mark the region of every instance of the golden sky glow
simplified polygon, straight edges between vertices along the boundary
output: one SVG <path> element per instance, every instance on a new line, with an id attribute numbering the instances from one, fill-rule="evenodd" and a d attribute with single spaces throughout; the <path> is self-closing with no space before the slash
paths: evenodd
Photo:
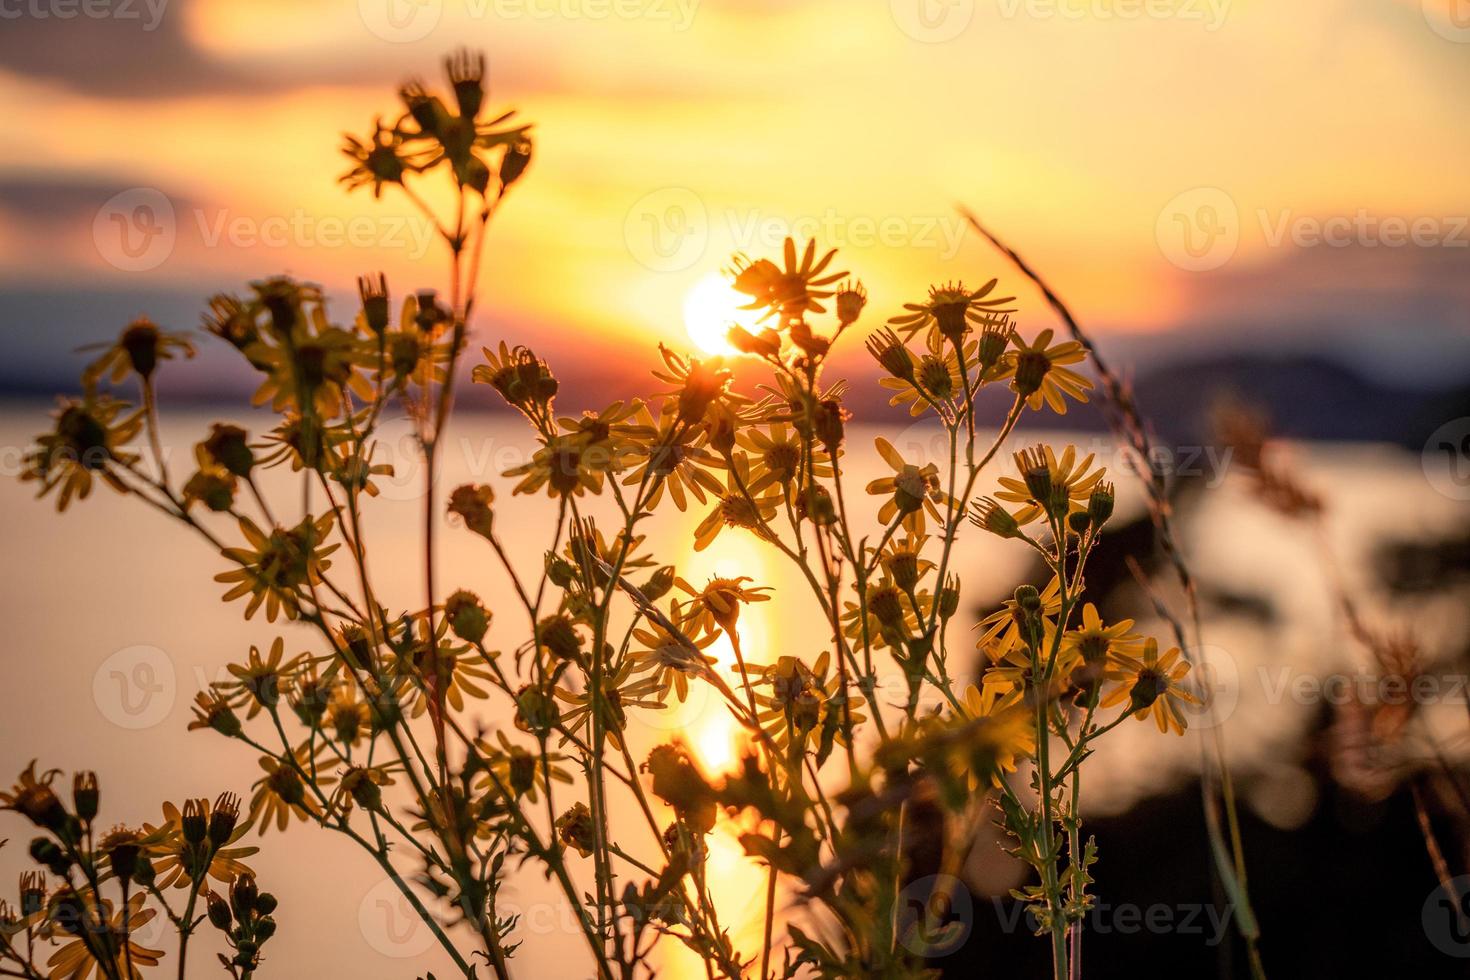
<path id="1" fill-rule="evenodd" d="M 1225 271 L 1279 262 L 1291 246 L 1271 244 L 1280 217 L 1356 215 L 1441 219 L 1465 211 L 1463 164 L 1470 150 L 1461 97 L 1470 74 L 1470 45 L 1453 39 L 1447 5 L 1353 0 L 1157 0 L 1149 5 L 1121 0 L 369 0 L 347 2 L 175 0 L 160 15 L 198 60 L 239 81 L 190 85 L 130 98 L 0 67 L 0 91 L 26 138 L 0 145 L 0 178 L 159 189 L 174 203 L 177 240 L 166 260 L 144 272 L 113 268 L 94 241 L 91 213 L 26 217 L 23 235 L 0 223 L 0 254 L 9 280 L 106 282 L 125 289 L 200 285 L 200 292 L 283 270 L 342 289 L 363 269 L 381 266 L 404 287 L 434 282 L 441 267 L 407 204 L 390 190 L 381 203 L 340 189 L 339 132 L 365 131 L 374 114 L 394 112 L 391 88 L 413 71 L 436 76 L 438 56 L 462 43 L 490 53 L 493 104 L 514 104 L 537 128 L 537 159 L 501 215 L 489 251 L 481 310 L 601 342 L 669 340 L 685 347 L 688 293 L 739 252 L 774 254 L 788 229 L 841 249 L 840 265 L 862 276 L 883 316 L 936 280 L 985 278 L 1001 266 L 951 210 L 963 200 L 1026 251 L 1094 322 L 1108 329 L 1160 330 L 1185 315 L 1204 276 L 1171 262 L 1167 208 L 1196 188 L 1221 188 L 1234 208 L 1238 243 Z"/>

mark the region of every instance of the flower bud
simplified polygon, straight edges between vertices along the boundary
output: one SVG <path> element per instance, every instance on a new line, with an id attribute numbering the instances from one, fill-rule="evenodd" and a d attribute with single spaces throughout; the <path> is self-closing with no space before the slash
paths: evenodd
<path id="1" fill-rule="evenodd" d="M 915 375 L 912 356 L 892 329 L 885 328 L 876 332 L 867 339 L 866 349 L 891 376 L 913 383 Z"/>
<path id="2" fill-rule="evenodd" d="M 259 893 L 254 876 L 247 873 L 238 875 L 230 886 L 230 903 L 236 919 L 243 921 L 249 917 L 254 908 Z"/>
<path id="3" fill-rule="evenodd" d="M 1051 472 L 1045 452 L 1039 447 L 1032 447 L 1015 454 L 1014 459 L 1032 500 L 1044 507 L 1051 501 L 1052 490 Z"/>
<path id="4" fill-rule="evenodd" d="M 840 324 L 845 327 L 856 321 L 867 303 L 867 291 L 861 282 L 847 281 L 838 291 L 835 298 L 836 315 Z"/>
<path id="5" fill-rule="evenodd" d="M 536 631 L 538 642 L 560 660 L 574 660 L 579 657 L 584 639 L 577 631 L 570 618 L 564 615 L 552 615 L 541 620 Z"/>
<path id="6" fill-rule="evenodd" d="M 500 167 L 499 176 L 503 187 L 508 188 L 518 180 L 525 171 L 531 161 L 533 153 L 533 142 L 527 138 L 523 138 L 507 148 Z"/>
<path id="7" fill-rule="evenodd" d="M 452 594 L 445 603 L 445 614 L 455 635 L 471 644 L 479 644 L 483 639 L 488 629 L 490 615 L 476 595 L 466 590 L 459 590 Z"/>
<path id="8" fill-rule="evenodd" d="M 136 872 L 141 851 L 141 845 L 135 840 L 125 840 L 111 846 L 108 851 L 109 862 L 114 873 L 122 880 L 131 880 Z"/>
<path id="9" fill-rule="evenodd" d="M 667 565 L 657 569 L 644 584 L 640 590 L 648 600 L 655 601 L 661 598 L 669 592 L 675 581 L 675 566 Z"/>
<path id="10" fill-rule="evenodd" d="M 1090 496 L 1088 504 L 1088 513 L 1093 524 L 1100 528 L 1111 517 L 1114 507 L 1114 488 L 1112 482 L 1100 481 L 1094 488 Z"/>
<path id="11" fill-rule="evenodd" d="M 960 584 L 958 577 L 954 575 L 949 575 L 944 586 L 939 592 L 938 601 L 938 608 L 940 619 L 945 620 L 952 618 L 959 608 Z"/>
<path id="12" fill-rule="evenodd" d="M 229 904 L 215 892 L 211 891 L 206 893 L 206 901 L 209 921 L 218 929 L 226 932 L 230 931 L 232 924 L 232 918 Z"/>
<path id="13" fill-rule="evenodd" d="M 237 477 L 248 477 L 254 465 L 253 452 L 249 445 L 247 431 L 237 426 L 217 423 L 212 425 L 210 433 L 203 443 L 204 449 L 213 460 Z"/>
<path id="14" fill-rule="evenodd" d="M 226 792 L 217 797 L 210 814 L 208 826 L 208 836 L 211 844 L 216 850 L 228 843 L 234 833 L 240 810 L 240 799 L 236 794 Z"/>
<path id="15" fill-rule="evenodd" d="M 565 846 L 573 848 L 583 857 L 591 856 L 595 841 L 595 833 L 591 814 L 585 804 L 577 802 L 555 820 L 555 830 L 558 840 Z"/>
<path id="16" fill-rule="evenodd" d="M 43 865 L 57 875 L 64 875 L 69 867 L 70 862 L 60 847 L 53 841 L 48 838 L 38 837 L 32 840 L 29 846 L 30 856 L 39 864 Z"/>
<path id="17" fill-rule="evenodd" d="M 560 709 L 555 700 L 550 694 L 538 687 L 527 685 L 518 690 L 515 698 L 516 704 L 515 723 L 517 728 L 540 737 L 550 732 L 560 719 Z"/>
<path id="18" fill-rule="evenodd" d="M 85 822 L 89 822 L 97 815 L 99 803 L 99 789 L 96 773 L 91 771 L 84 771 L 74 774 L 73 791 L 74 804 L 77 817 Z"/>
<path id="19" fill-rule="evenodd" d="M 979 498 L 973 504 L 970 519 L 973 524 L 991 533 L 1003 538 L 1011 538 L 1020 536 L 1019 525 L 1013 516 L 992 498 Z"/>
<path id="20" fill-rule="evenodd" d="M 451 494 L 448 510 L 462 519 L 467 529 L 488 539 L 492 536 L 493 514 L 491 507 L 494 499 L 493 489 L 487 485 L 472 485 L 466 484 L 455 489 Z"/>
<path id="21" fill-rule="evenodd" d="M 381 339 L 389 327 L 389 301 L 386 281 L 386 277 L 380 273 L 375 277 L 371 276 L 359 277 L 358 281 L 363 317 L 370 330 Z"/>
<path id="22" fill-rule="evenodd" d="M 151 859 L 145 854 L 139 854 L 132 876 L 133 882 L 144 888 L 148 888 L 154 883 L 156 876 L 156 869 Z"/>
<path id="23" fill-rule="evenodd" d="M 925 355 L 921 360 L 917 376 L 919 386 L 938 400 L 945 400 L 951 397 L 955 390 L 954 377 L 946 357 L 942 355 Z"/>
<path id="24" fill-rule="evenodd" d="M 849 415 L 836 399 L 824 399 L 816 405 L 813 415 L 813 433 L 828 454 L 835 457 L 843 442 L 845 431 L 845 422 Z"/>
<path id="25" fill-rule="evenodd" d="M 185 801 L 181 817 L 181 829 L 186 842 L 193 845 L 198 845 L 206 838 L 208 825 L 205 810 L 208 802 L 204 800 L 191 798 Z"/>
<path id="26" fill-rule="evenodd" d="M 1009 342 L 1010 330 L 1008 323 L 1002 320 L 988 322 L 983 329 L 978 341 L 977 354 L 978 363 L 982 372 L 990 370 L 999 362 Z"/>

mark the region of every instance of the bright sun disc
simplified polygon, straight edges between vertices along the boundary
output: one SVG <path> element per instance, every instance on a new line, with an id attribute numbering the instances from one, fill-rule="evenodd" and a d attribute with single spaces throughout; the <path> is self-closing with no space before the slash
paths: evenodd
<path id="1" fill-rule="evenodd" d="M 744 323 L 748 318 L 750 311 L 739 310 L 743 299 L 724 278 L 715 272 L 703 277 L 691 287 L 684 301 L 683 311 L 686 328 L 691 340 L 703 351 L 710 354 L 728 355 L 736 353 L 725 338 L 729 328 L 734 323 Z"/>

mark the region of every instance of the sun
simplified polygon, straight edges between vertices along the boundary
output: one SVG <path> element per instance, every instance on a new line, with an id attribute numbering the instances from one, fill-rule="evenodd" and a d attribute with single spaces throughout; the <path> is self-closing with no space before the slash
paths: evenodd
<path id="1" fill-rule="evenodd" d="M 748 327 L 751 311 L 739 309 L 744 300 L 719 273 L 710 273 L 701 278 L 688 290 L 683 305 L 683 314 L 687 331 L 694 344 L 708 354 L 728 355 L 737 353 L 725 338 L 731 324 L 739 323 Z"/>

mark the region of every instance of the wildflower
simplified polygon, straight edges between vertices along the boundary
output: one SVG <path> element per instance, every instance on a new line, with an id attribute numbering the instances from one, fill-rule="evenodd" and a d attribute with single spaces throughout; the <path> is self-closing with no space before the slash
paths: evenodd
<path id="1" fill-rule="evenodd" d="M 1014 455 L 1021 478 L 999 477 L 1002 488 L 994 496 L 1000 500 L 1024 505 L 1012 515 L 1017 525 L 1026 525 L 1051 510 L 1059 517 L 1088 510 L 1092 494 L 1106 473 L 1104 468 L 1091 469 L 1095 455 L 1089 454 L 1078 461 L 1075 448 L 1069 445 L 1058 458 L 1051 446 L 1030 448 Z"/>
<path id="2" fill-rule="evenodd" d="M 584 803 L 577 802 L 555 820 L 555 830 L 558 840 L 565 846 L 573 848 L 583 857 L 590 856 L 595 845 L 595 831 L 591 813 Z"/>
<path id="3" fill-rule="evenodd" d="M 277 830 L 285 832 L 293 817 L 304 821 L 321 819 L 321 810 L 315 799 L 309 795 L 297 767 L 302 767 L 313 773 L 312 784 L 323 789 L 336 782 L 336 777 L 328 774 L 316 772 L 317 761 L 304 745 L 293 752 L 293 760 L 271 756 L 262 756 L 258 761 L 265 775 L 255 783 L 250 806 L 250 822 L 258 825 L 262 836 L 274 824 Z"/>
<path id="4" fill-rule="evenodd" d="M 380 198 L 384 185 L 401 185 L 408 168 L 403 156 L 403 137 L 397 130 L 384 127 L 380 118 L 375 120 L 373 135 L 366 141 L 350 135 L 344 136 L 345 142 L 342 151 L 353 163 L 352 167 L 338 179 L 350 191 L 371 184 L 374 198 Z"/>
<path id="5" fill-rule="evenodd" d="M 405 707 L 412 717 L 420 717 L 428 707 L 431 693 L 457 711 L 464 711 L 466 695 L 483 701 L 488 691 L 482 686 L 491 676 L 490 671 L 477 663 L 478 655 L 465 646 L 457 646 L 448 639 L 449 621 L 441 616 L 435 624 L 435 635 L 432 643 L 428 636 L 428 621 L 424 615 L 414 617 L 415 626 L 400 640 L 399 653 L 394 664 L 394 672 L 414 685 Z"/>
<path id="6" fill-rule="evenodd" d="M 233 681 L 216 682 L 212 687 L 229 699 L 230 706 L 236 708 L 248 707 L 247 720 L 256 717 L 260 710 L 274 711 L 285 688 L 289 685 L 291 676 L 307 655 L 301 654 L 284 661 L 284 637 L 277 637 L 272 643 L 268 656 L 263 659 L 258 646 L 251 645 L 246 665 L 229 664 L 227 670 L 234 677 Z"/>
<path id="7" fill-rule="evenodd" d="M 716 626 L 728 632 L 734 633 L 742 605 L 770 600 L 770 589 L 765 587 L 746 587 L 742 584 L 753 580 L 746 576 L 733 577 L 712 577 L 702 589 L 696 589 L 681 577 L 675 580 L 677 587 L 694 598 L 685 611 L 687 625 L 694 631 L 713 632 Z"/>
<path id="8" fill-rule="evenodd" d="M 145 383 L 149 383 L 160 361 L 172 359 L 176 351 L 191 359 L 196 351 L 190 340 L 183 334 L 165 332 L 146 317 L 139 317 L 124 328 L 116 341 L 109 345 L 98 344 L 84 346 L 80 351 L 105 347 L 102 354 L 84 368 L 82 376 L 84 387 L 89 390 L 93 389 L 98 381 L 105 377 L 113 384 L 119 383 L 132 371 Z"/>
<path id="9" fill-rule="evenodd" d="M 690 676 L 704 676 L 716 659 L 701 652 L 716 640 L 718 634 L 707 631 L 695 638 L 686 634 L 685 629 L 692 624 L 682 619 L 678 602 L 671 604 L 669 620 L 673 627 L 653 622 L 633 630 L 633 639 L 644 648 L 632 651 L 628 658 L 633 674 L 649 673 L 653 690 L 663 699 L 672 687 L 679 702 L 687 700 Z"/>
<path id="10" fill-rule="evenodd" d="M 1027 710 L 1006 705 L 993 693 L 970 684 L 961 698 L 967 717 L 963 744 L 967 758 L 968 769 L 977 784 L 988 780 L 991 785 L 999 786 L 1005 775 L 1017 771 L 1017 759 L 1032 756 L 1036 749 L 1036 736 Z"/>
<path id="11" fill-rule="evenodd" d="M 68 818 L 67 812 L 51 785 L 59 770 L 48 770 L 38 777 L 35 771 L 36 761 L 32 760 L 25 770 L 21 772 L 17 784 L 8 792 L 0 792 L 0 808 L 14 810 L 24 815 L 38 826 L 54 831 L 62 830 Z"/>
<path id="12" fill-rule="evenodd" d="M 909 533 L 901 540 L 891 537 L 880 555 L 880 565 L 897 586 L 906 593 L 912 593 L 922 578 L 936 566 L 922 555 L 928 536 Z"/>
<path id="13" fill-rule="evenodd" d="M 665 364 L 665 370 L 653 372 L 654 377 L 675 387 L 663 394 L 677 410 L 676 415 L 677 421 L 685 425 L 699 424 L 713 405 L 732 398 L 728 389 L 733 376 L 719 356 L 701 359 L 684 357 L 660 344 L 659 350 Z"/>
<path id="14" fill-rule="evenodd" d="M 784 267 L 763 258 L 753 262 L 738 256 L 733 273 L 733 288 L 752 298 L 743 309 L 766 310 L 766 316 L 779 314 L 784 323 L 799 320 L 808 312 L 825 312 L 820 300 L 832 296 L 833 290 L 823 288 L 842 279 L 846 272 L 823 274 L 837 252 L 834 248 L 817 260 L 815 240 L 809 241 L 798 263 L 795 241 L 789 237 L 785 240 L 783 253 Z"/>
<path id="15" fill-rule="evenodd" d="M 719 495 L 723 493 L 721 481 L 708 471 L 725 465 L 723 459 L 705 447 L 706 430 L 700 427 L 681 425 L 668 426 L 662 418 L 656 423 L 646 406 L 640 406 L 639 423 L 644 429 L 657 432 L 640 450 L 641 456 L 623 481 L 623 485 L 646 487 L 644 507 L 651 510 L 659 503 L 666 489 L 676 508 L 682 512 L 686 509 L 691 497 L 699 504 L 706 503 L 706 494 Z"/>
<path id="16" fill-rule="evenodd" d="M 550 652 L 555 660 L 583 663 L 582 648 L 585 641 L 583 636 L 579 633 L 571 617 L 563 613 L 559 613 L 544 618 L 536 625 L 536 637 L 538 645 Z"/>
<path id="17" fill-rule="evenodd" d="M 307 518 L 290 530 L 275 528 L 268 535 L 247 518 L 240 518 L 240 527 L 250 547 L 223 549 L 223 555 L 243 567 L 215 575 L 215 581 L 232 585 L 222 599 L 227 602 L 247 595 L 251 597 L 245 612 L 247 621 L 264 603 L 267 620 L 273 622 L 283 610 L 289 620 L 298 616 L 301 589 L 317 587 L 331 562 L 325 557 L 339 548 L 337 544 L 322 546 L 334 525 L 333 513 L 328 513 L 317 519 Z"/>
<path id="18" fill-rule="evenodd" d="M 1127 702 L 1126 712 L 1141 721 L 1152 715 L 1160 732 L 1174 731 L 1182 735 L 1186 725 L 1178 704 L 1198 705 L 1201 701 L 1181 685 L 1191 665 L 1182 658 L 1179 648 L 1172 648 L 1160 657 L 1156 640 L 1150 638 L 1145 641 L 1142 656 L 1137 658 L 1126 654 L 1115 654 L 1113 667 L 1106 671 L 1105 678 L 1115 684 L 1103 697 L 1101 707 L 1110 707 Z"/>
<path id="19" fill-rule="evenodd" d="M 238 823 L 239 799 L 232 794 L 222 794 L 212 804 L 208 799 L 187 800 L 182 810 L 170 801 L 162 804 L 162 822 L 156 826 L 144 822 L 140 840 L 153 863 L 158 888 L 186 888 L 197 877 L 226 884 L 251 871 L 244 860 L 259 852 L 259 847 L 238 844 L 250 831 L 254 823 L 254 809 L 249 820 Z M 200 847 L 207 838 L 207 848 Z"/>
<path id="20" fill-rule="evenodd" d="M 843 690 L 840 674 L 830 676 L 832 657 L 830 651 L 823 651 L 810 666 L 796 657 L 782 656 L 772 665 L 751 665 L 751 671 L 770 687 L 770 693 L 757 692 L 758 722 L 779 748 L 786 749 L 794 740 L 805 748 L 815 742 L 819 765 L 834 744 L 847 745 L 848 722 L 853 731 L 867 718 L 859 711 L 866 699 Z"/>
<path id="21" fill-rule="evenodd" d="M 382 808 L 382 786 L 393 784 L 392 772 L 396 763 L 388 763 L 369 766 L 349 766 L 344 772 L 331 802 L 333 812 L 345 814 L 349 812 L 355 804 L 370 812 L 379 812 Z"/>
<path id="22" fill-rule="evenodd" d="M 98 900 L 90 888 L 79 892 L 68 884 L 51 898 L 52 919 L 59 925 L 60 931 L 76 937 L 56 950 L 47 961 L 50 977 L 66 980 L 87 980 L 95 968 L 99 977 L 115 976 L 125 980 L 142 980 L 142 969 L 157 966 L 164 954 L 163 950 L 146 947 L 134 939 L 158 913 L 155 909 L 144 908 L 147 894 L 140 892 L 130 897 L 125 905 L 117 909 L 109 899 Z M 112 938 L 102 943 L 81 936 L 81 930 L 98 928 L 92 924 L 100 919 Z M 114 962 L 105 967 L 97 961 L 93 946 L 105 948 Z M 124 947 L 123 936 L 128 937 Z"/>
<path id="23" fill-rule="evenodd" d="M 1063 696 L 1068 689 L 1073 673 L 1082 662 L 1076 650 L 1064 647 L 1059 649 L 1054 664 L 1051 657 L 1053 632 L 1043 630 L 1033 652 L 1025 646 L 995 644 L 984 650 L 990 665 L 982 675 L 982 687 L 987 697 L 998 697 L 998 706 L 1003 708 L 1020 702 L 1029 695 L 1034 695 L 1040 677 L 1047 676 L 1047 701 L 1052 702 Z"/>
<path id="24" fill-rule="evenodd" d="M 242 731 L 240 720 L 233 710 L 228 699 L 216 691 L 196 693 L 193 709 L 195 718 L 188 724 L 188 730 L 212 729 L 228 737 L 234 737 Z"/>
<path id="25" fill-rule="evenodd" d="M 1115 495 L 1113 483 L 1104 481 L 1095 484 L 1091 494 L 1088 499 L 1087 510 L 1092 526 L 1099 528 L 1110 518 L 1113 512 Z"/>
<path id="26" fill-rule="evenodd" d="M 99 788 L 96 773 L 92 771 L 79 771 L 74 774 L 73 783 L 73 803 L 77 817 L 85 823 L 89 823 L 96 817 L 99 801 Z"/>
<path id="27" fill-rule="evenodd" d="M 874 359 L 896 380 L 910 384 L 914 382 L 915 374 L 913 357 L 893 330 L 889 328 L 883 328 L 874 332 L 868 339 L 865 346 Z"/>
<path id="28" fill-rule="evenodd" d="M 867 485 L 867 493 L 874 495 L 891 494 L 890 499 L 883 504 L 878 514 L 880 522 L 887 524 L 899 517 L 906 517 L 925 509 L 936 521 L 941 520 L 938 504 L 948 502 L 949 498 L 940 489 L 938 467 L 933 462 L 920 466 L 906 462 L 886 439 L 879 437 L 874 442 L 881 457 L 894 470 L 894 475 L 872 481 Z"/>
<path id="29" fill-rule="evenodd" d="M 623 745 L 622 732 L 627 723 L 626 709 L 635 707 L 640 708 L 661 709 L 665 706 L 657 691 L 657 683 L 653 677 L 645 676 L 634 679 L 634 666 L 630 658 L 626 658 L 614 673 L 604 675 L 602 696 L 596 699 L 602 707 L 602 728 L 604 736 L 617 748 Z M 593 699 L 590 692 L 574 692 L 558 686 L 554 693 L 558 699 L 573 706 L 562 717 L 563 726 L 570 730 L 590 724 Z"/>
<path id="30" fill-rule="evenodd" d="M 476 645 L 482 641 L 488 629 L 491 614 L 486 610 L 476 595 L 466 590 L 458 590 L 445 601 L 444 611 L 456 636 Z"/>
<path id="31" fill-rule="evenodd" d="M 371 721 L 370 707 L 359 699 L 357 684 L 345 680 L 336 684 L 326 706 L 324 716 L 329 729 L 336 741 L 347 747 L 354 747 L 360 742 L 363 731 L 369 728 Z"/>
<path id="32" fill-rule="evenodd" d="M 746 490 L 753 496 L 759 494 L 768 487 L 777 486 L 788 491 L 791 484 L 803 470 L 803 442 L 786 423 L 779 422 L 770 426 L 766 431 L 756 428 L 745 429 L 737 438 L 737 444 L 752 454 L 753 462 L 751 476 Z M 833 471 L 829 456 L 824 451 L 813 449 L 808 477 L 832 477 Z"/>
<path id="33" fill-rule="evenodd" d="M 983 618 L 978 625 L 981 635 L 976 648 L 993 652 L 998 658 L 1014 647 L 1025 646 L 1026 642 L 1019 625 L 1021 611 L 1019 599 L 1014 598 L 1003 601 L 1001 609 Z M 1044 636 L 1046 631 L 1054 629 L 1054 619 L 1061 612 L 1060 581 L 1054 576 L 1037 597 L 1039 604 L 1035 614 L 1040 617 Z"/>
<path id="34" fill-rule="evenodd" d="M 448 510 L 462 520 L 466 528 L 487 539 L 491 537 L 493 529 L 493 512 L 491 506 L 494 500 L 493 488 L 488 485 L 467 485 L 456 488 L 451 494 Z"/>
<path id="35" fill-rule="evenodd" d="M 1115 655 L 1136 656 L 1142 649 L 1142 637 L 1130 632 L 1134 624 L 1133 620 L 1125 619 L 1109 626 L 1104 624 L 1092 602 L 1083 607 L 1081 626 L 1066 632 L 1062 639 L 1062 650 L 1075 652 L 1080 659 L 1079 668 L 1072 681 L 1084 699 L 1089 698 L 1098 690 L 1107 668 L 1113 661 Z"/>
<path id="36" fill-rule="evenodd" d="M 749 460 L 743 453 L 732 456 L 725 488 L 715 506 L 695 530 L 695 551 L 702 551 L 714 541 L 723 527 L 742 527 L 763 538 L 771 537 L 766 523 L 775 517 L 779 493 L 774 493 L 757 496 L 750 493 L 746 485 L 750 470 Z"/>
<path id="37" fill-rule="evenodd" d="M 309 468 L 326 472 L 330 469 L 338 448 L 355 439 L 349 425 L 325 425 L 317 418 L 305 419 L 294 410 L 283 413 L 281 422 L 272 429 L 256 447 L 263 450 L 258 463 L 266 469 L 289 461 L 294 472 Z M 365 413 L 360 419 L 355 421 L 366 421 Z"/>
<path id="38" fill-rule="evenodd" d="M 652 776 L 651 792 L 673 808 L 679 820 L 696 833 L 708 833 L 715 825 L 718 809 L 715 792 L 683 745 L 675 743 L 655 746 L 638 769 Z"/>
<path id="39" fill-rule="evenodd" d="M 960 282 L 931 287 L 926 302 L 904 304 L 905 313 L 889 319 L 889 325 L 905 335 L 910 341 L 921 330 L 928 328 L 937 336 L 956 344 L 962 342 L 972 323 L 981 323 L 994 314 L 1012 311 L 997 309 L 1013 301 L 1014 297 L 988 298 L 999 280 L 993 279 L 977 290 L 970 291 Z"/>
<path id="40" fill-rule="evenodd" d="M 604 475 L 618 471 L 622 466 L 622 459 L 610 452 L 588 444 L 578 435 L 559 435 L 551 438 L 536 452 L 528 463 L 506 470 L 503 475 L 523 477 L 513 490 L 514 494 L 531 494 L 546 486 L 552 497 L 581 496 L 587 489 L 596 494 L 602 492 Z"/>
<path id="41" fill-rule="evenodd" d="M 481 786 L 493 792 L 497 785 L 508 788 L 514 797 L 523 797 L 533 804 L 539 802 L 538 790 L 548 790 L 549 780 L 567 784 L 573 783 L 573 777 L 564 769 L 554 763 L 565 759 L 560 753 L 548 752 L 545 758 L 511 742 L 501 730 L 495 733 L 497 744 L 492 744 L 482 739 L 476 742 L 477 748 L 484 753 L 493 777 L 486 775 Z"/>
<path id="42" fill-rule="evenodd" d="M 491 385 L 509 405 L 516 408 L 533 421 L 546 419 L 559 386 L 548 367 L 526 347 L 516 347 L 513 351 L 502 341 L 497 351 L 481 349 L 487 364 L 476 366 L 472 372 L 472 381 Z"/>
<path id="43" fill-rule="evenodd" d="M 840 326 L 847 327 L 857 320 L 866 304 L 867 300 L 867 292 L 861 281 L 849 280 L 840 287 L 835 297 L 836 313 Z"/>
<path id="44" fill-rule="evenodd" d="M 106 395 L 88 396 L 82 401 L 62 400 L 52 432 L 37 437 L 36 446 L 25 455 L 21 480 L 40 482 L 38 497 L 43 497 L 58 486 L 57 511 L 64 511 L 73 498 L 84 499 L 91 493 L 94 474 L 120 493 L 129 493 L 128 486 L 117 473 L 117 469 L 130 467 L 139 457 L 120 448 L 138 435 L 143 425 L 142 411 L 118 418 L 129 406 Z"/>
<path id="45" fill-rule="evenodd" d="M 969 516 L 970 521 L 976 526 L 1002 538 L 1020 537 L 1019 522 L 993 499 L 988 498 L 977 498 L 972 504 Z"/>
<path id="46" fill-rule="evenodd" d="M 1048 347 L 1055 331 L 1047 329 L 1040 332 L 1032 344 L 1026 345 L 1017 340 L 1017 348 L 1006 355 L 1005 372 L 1012 376 L 1012 387 L 1032 410 L 1039 410 L 1044 403 L 1059 415 L 1066 413 L 1066 396 L 1083 403 L 1087 402 L 1087 391 L 1093 387 L 1092 382 L 1065 366 L 1083 361 L 1087 353 L 1080 342 L 1070 341 Z"/>

